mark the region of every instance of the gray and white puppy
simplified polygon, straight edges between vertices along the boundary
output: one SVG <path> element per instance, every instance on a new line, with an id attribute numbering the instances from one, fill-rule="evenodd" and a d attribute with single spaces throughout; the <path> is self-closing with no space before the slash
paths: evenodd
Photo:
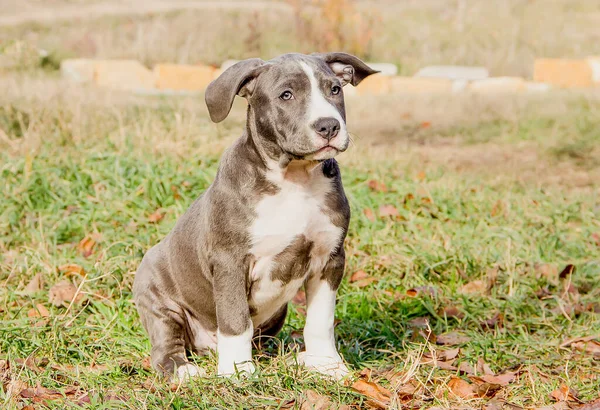
<path id="1" fill-rule="evenodd" d="M 152 366 L 167 375 L 182 378 L 205 373 L 186 359 L 186 350 L 202 354 L 213 348 L 218 354 L 218 374 L 230 375 L 240 371 L 253 372 L 252 341 L 255 336 L 276 336 L 285 321 L 288 303 L 304 283 L 307 299 L 307 315 L 304 336 L 306 351 L 300 354 L 300 362 L 325 374 L 341 379 L 348 371 L 336 348 L 334 333 L 334 313 L 337 289 L 343 277 L 345 261 L 343 245 L 350 217 L 349 206 L 343 189 L 338 165 L 333 157 L 346 150 L 349 144 L 342 87 L 348 83 L 355 85 L 376 72 L 355 56 L 344 53 L 312 54 L 287 54 L 266 62 L 259 59 L 248 59 L 233 65 L 208 86 L 205 98 L 211 119 L 218 123 L 226 118 L 237 94 L 248 100 L 246 132 L 224 153 L 214 182 L 191 206 L 165 238 L 146 253 L 136 274 L 133 289 L 136 305 L 152 345 Z"/>

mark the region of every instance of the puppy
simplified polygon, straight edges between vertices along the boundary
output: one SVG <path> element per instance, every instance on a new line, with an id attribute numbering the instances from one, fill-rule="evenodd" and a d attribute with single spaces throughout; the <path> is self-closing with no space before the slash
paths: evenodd
<path id="1" fill-rule="evenodd" d="M 334 314 L 337 289 L 344 275 L 345 256 L 343 245 L 349 222 L 350 212 L 335 156 L 346 150 L 349 144 L 342 87 L 348 84 L 355 86 L 368 76 L 377 73 L 355 56 L 344 53 L 309 54 L 286 54 L 272 60 L 248 59 L 233 65 L 207 87 L 205 98 L 211 119 L 218 123 L 226 119 L 236 95 L 246 98 L 248 103 L 246 129 L 243 135 L 224 153 L 214 182 L 191 206 L 165 238 L 146 253 L 136 274 L 133 289 L 135 303 L 152 345 L 152 366 L 166 375 L 181 378 L 205 373 L 187 360 L 186 350 L 202 355 L 211 349 L 218 352 L 218 374 L 228 376 L 240 371 L 253 372 L 252 341 L 254 337 L 276 336 L 284 324 L 288 303 L 304 284 L 307 297 L 307 314 L 304 335 L 306 350 L 300 354 L 299 361 L 309 367 L 339 379 L 349 372 L 337 351 L 334 334 Z"/>

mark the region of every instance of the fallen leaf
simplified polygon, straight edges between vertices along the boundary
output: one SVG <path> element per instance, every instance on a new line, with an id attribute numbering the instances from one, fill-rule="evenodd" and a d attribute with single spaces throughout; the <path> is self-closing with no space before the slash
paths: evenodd
<path id="1" fill-rule="evenodd" d="M 59 272 L 67 276 L 72 275 L 78 275 L 83 276 L 85 273 L 84 268 L 76 264 L 65 264 L 58 267 Z"/>
<path id="2" fill-rule="evenodd" d="M 486 382 L 492 384 L 496 384 L 502 386 L 506 386 L 510 384 L 516 377 L 516 373 L 508 372 L 503 374 L 497 375 L 483 375 L 479 377 Z"/>
<path id="3" fill-rule="evenodd" d="M 159 209 L 157 210 L 148 216 L 148 221 L 151 223 L 157 223 L 161 221 L 164 218 L 165 214 L 161 209 Z"/>
<path id="4" fill-rule="evenodd" d="M 447 361 L 455 359 L 458 355 L 461 349 L 457 347 L 452 349 L 444 350 L 438 352 L 438 356 L 439 360 L 442 360 Z"/>
<path id="5" fill-rule="evenodd" d="M 571 348 L 572 347 L 582 352 L 591 354 L 595 357 L 600 357 L 600 342 L 593 340 L 585 342 L 575 342 L 571 344 Z"/>
<path id="6" fill-rule="evenodd" d="M 459 366 L 458 365 L 458 370 L 463 373 L 465 373 L 469 375 L 474 375 L 475 373 L 475 369 L 469 363 L 465 362 L 461 362 Z"/>
<path id="7" fill-rule="evenodd" d="M 43 282 L 42 275 L 38 272 L 32 279 L 25 288 L 24 291 L 27 294 L 32 294 L 38 292 L 42 290 Z"/>
<path id="8" fill-rule="evenodd" d="M 596 335 L 593 335 L 580 337 L 576 337 L 571 339 L 568 339 L 561 343 L 560 347 L 567 347 L 576 342 L 587 342 L 596 339 L 600 340 L 600 334 Z"/>
<path id="9" fill-rule="evenodd" d="M 494 375 L 494 373 L 489 366 L 482 358 L 479 358 L 477 362 L 476 369 L 478 374 L 489 375 Z"/>
<path id="10" fill-rule="evenodd" d="M 577 410 L 600 410 L 600 397 L 590 402 L 584 404 L 580 407 L 577 408 Z"/>
<path id="11" fill-rule="evenodd" d="M 559 277 L 560 279 L 564 279 L 568 276 L 573 274 L 575 272 L 576 268 L 574 265 L 570 264 L 567 264 L 564 269 L 560 272 Z"/>
<path id="12" fill-rule="evenodd" d="M 424 129 L 431 127 L 431 122 L 429 121 L 423 121 L 422 123 L 421 121 L 420 127 Z"/>
<path id="13" fill-rule="evenodd" d="M 487 285 L 486 281 L 482 280 L 476 280 L 463 285 L 459 290 L 459 292 L 467 294 L 484 294 L 487 290 Z"/>
<path id="14" fill-rule="evenodd" d="M 373 191 L 380 192 L 387 192 L 388 190 L 385 184 L 382 182 L 375 180 L 369 180 L 367 183 L 369 188 Z"/>
<path id="15" fill-rule="evenodd" d="M 48 310 L 44 305 L 40 304 L 36 304 L 36 307 L 29 310 L 28 313 L 28 317 L 32 318 L 39 317 L 48 317 L 50 316 L 50 312 Z"/>
<path id="16" fill-rule="evenodd" d="M 362 270 L 358 270 L 352 274 L 349 280 L 350 282 L 351 283 L 370 277 L 366 272 Z"/>
<path id="17" fill-rule="evenodd" d="M 55 390 L 44 388 L 46 387 L 38 386 L 34 388 L 27 388 L 22 390 L 19 394 L 20 397 L 30 399 L 37 403 L 49 400 L 63 399 L 68 396 L 72 396 L 77 392 L 77 388 L 73 387 L 69 387 L 62 391 Z"/>
<path id="18" fill-rule="evenodd" d="M 477 384 L 475 388 L 475 393 L 477 397 L 481 397 L 482 398 L 486 397 L 489 398 L 494 396 L 501 388 L 502 387 L 498 384 L 490 383 L 486 382 L 481 384 Z"/>
<path id="19" fill-rule="evenodd" d="M 465 343 L 470 341 L 472 339 L 469 337 L 464 335 L 457 332 L 451 332 L 437 336 L 437 344 L 444 345 L 457 345 Z"/>
<path id="20" fill-rule="evenodd" d="M 368 286 L 370 284 L 378 281 L 378 279 L 374 277 L 369 277 L 357 281 L 353 283 L 358 287 L 361 288 Z"/>
<path id="21" fill-rule="evenodd" d="M 417 174 L 416 178 L 420 181 L 421 181 L 425 180 L 426 176 L 425 172 L 421 171 Z"/>
<path id="22" fill-rule="evenodd" d="M 77 288 L 70 281 L 64 280 L 54 285 L 49 291 L 49 302 L 58 307 L 63 306 L 64 303 L 78 302 L 82 299 L 83 295 L 81 294 L 77 294 Z"/>
<path id="23" fill-rule="evenodd" d="M 376 218 L 373 212 L 370 208 L 365 208 L 364 210 L 363 208 L 363 213 L 368 220 L 372 222 L 373 222 L 377 219 Z"/>
<path id="24" fill-rule="evenodd" d="M 597 246 L 600 247 L 600 233 L 593 233 L 591 236 L 592 239 Z"/>
<path id="25" fill-rule="evenodd" d="M 452 377 L 450 381 L 448 382 L 448 386 L 451 392 L 458 397 L 464 399 L 470 399 L 475 397 L 475 393 L 474 386 L 460 378 Z"/>
<path id="26" fill-rule="evenodd" d="M 406 294 L 411 297 L 416 297 L 420 295 L 426 295 L 434 297 L 437 293 L 437 289 L 435 287 L 431 286 L 421 286 L 419 287 L 413 288 L 406 290 Z"/>
<path id="27" fill-rule="evenodd" d="M 460 319 L 464 318 L 464 313 L 459 310 L 456 306 L 446 306 L 441 309 L 438 313 L 440 316 L 444 316 L 448 318 L 455 318 Z"/>
<path id="28" fill-rule="evenodd" d="M 90 256 L 93 252 L 93 250 L 96 244 L 96 241 L 89 235 L 84 238 L 78 243 L 77 248 L 78 252 L 84 257 L 86 258 Z"/>
<path id="29" fill-rule="evenodd" d="M 504 315 L 498 312 L 496 313 L 495 313 L 493 317 L 484 321 L 480 323 L 481 328 L 484 330 L 493 330 L 497 328 L 502 328 L 503 326 Z"/>
<path id="30" fill-rule="evenodd" d="M 429 318 L 427 317 L 417 317 L 410 320 L 409 320 L 408 324 L 413 327 L 422 328 L 428 328 L 429 326 Z"/>
<path id="31" fill-rule="evenodd" d="M 385 409 L 390 404 L 391 400 L 391 392 L 387 389 L 373 382 L 368 381 L 361 379 L 352 384 L 352 388 L 356 391 L 365 396 L 369 398 L 368 403 L 381 409 Z"/>
<path id="32" fill-rule="evenodd" d="M 302 338 L 303 336 L 303 331 L 301 330 L 293 330 L 290 335 L 290 336 L 293 340 L 297 340 Z"/>
<path id="33" fill-rule="evenodd" d="M 386 205 L 381 205 L 379 208 L 379 213 L 380 217 L 397 217 L 399 214 L 397 208 L 392 205 L 388 204 L 384 204 Z"/>
<path id="34" fill-rule="evenodd" d="M 556 401 L 574 401 L 579 402 L 578 396 L 578 392 L 570 387 L 563 383 L 559 388 L 551 392 L 550 396 Z"/>
<path id="35" fill-rule="evenodd" d="M 147 371 L 152 371 L 151 358 L 150 356 L 147 356 L 143 359 L 141 364 L 143 369 Z"/>
<path id="36" fill-rule="evenodd" d="M 549 283 L 557 285 L 558 281 L 558 271 L 555 265 L 548 264 L 536 264 L 534 267 L 536 274 L 536 278 L 545 278 Z"/>
<path id="37" fill-rule="evenodd" d="M 301 290 L 298 290 L 296 294 L 292 300 L 292 303 L 299 305 L 305 305 L 306 303 L 306 295 L 305 291 L 300 289 Z"/>
<path id="38" fill-rule="evenodd" d="M 304 399 L 300 408 L 302 410 L 329 410 L 333 408 L 333 404 L 329 397 L 320 394 L 313 390 L 306 390 L 303 395 L 304 395 Z"/>

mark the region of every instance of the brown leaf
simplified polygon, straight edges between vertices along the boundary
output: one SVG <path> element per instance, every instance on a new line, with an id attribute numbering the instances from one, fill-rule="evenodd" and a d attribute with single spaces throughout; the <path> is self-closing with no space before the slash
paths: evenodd
<path id="1" fill-rule="evenodd" d="M 486 281 L 482 280 L 476 280 L 463 285 L 459 290 L 459 292 L 467 294 L 482 294 L 486 293 L 487 289 L 487 285 Z"/>
<path id="2" fill-rule="evenodd" d="M 386 205 L 381 205 L 379 208 L 379 213 L 380 217 L 397 217 L 399 214 L 397 208 L 392 205 L 388 204 L 384 204 Z"/>
<path id="3" fill-rule="evenodd" d="M 84 276 L 85 273 L 84 268 L 76 264 L 65 264 L 58 267 L 59 272 L 67 276 L 71 275 L 75 275 Z"/>
<path id="4" fill-rule="evenodd" d="M 420 127 L 424 129 L 431 127 L 431 122 L 429 121 L 423 121 L 422 123 L 421 121 Z"/>
<path id="5" fill-rule="evenodd" d="M 361 379 L 352 384 L 352 388 L 356 391 L 366 396 L 370 399 L 368 403 L 378 408 L 385 409 L 390 404 L 391 398 L 391 392 L 387 389 L 373 382 L 368 381 Z"/>
<path id="6" fill-rule="evenodd" d="M 351 283 L 370 277 L 366 272 L 362 270 L 358 270 L 352 274 L 349 280 L 350 282 Z"/>
<path id="7" fill-rule="evenodd" d="M 476 385 L 475 389 L 475 393 L 477 397 L 481 397 L 482 398 L 486 397 L 489 398 L 494 396 L 501 388 L 500 384 L 495 384 L 486 382 L 481 384 Z"/>
<path id="8" fill-rule="evenodd" d="M 77 288 L 69 281 L 65 280 L 58 283 L 53 286 L 49 291 L 49 302 L 58 307 L 63 306 L 64 303 L 70 304 L 72 302 L 78 302 L 82 299 L 83 295 L 77 293 Z"/>
<path id="9" fill-rule="evenodd" d="M 77 248 L 78 252 L 84 257 L 86 258 L 90 256 L 93 252 L 93 250 L 96 244 L 96 241 L 89 235 L 84 238 L 78 243 Z"/>
<path id="10" fill-rule="evenodd" d="M 600 397 L 590 402 L 583 404 L 580 408 L 579 406 L 577 410 L 600 410 Z"/>
<path id="11" fill-rule="evenodd" d="M 303 331 L 301 330 L 293 330 L 290 335 L 290 336 L 293 340 L 297 340 L 302 338 L 303 336 Z"/>
<path id="12" fill-rule="evenodd" d="M 563 383 L 559 388 L 551 392 L 550 396 L 556 401 L 575 401 L 579 402 L 578 396 L 578 392 Z"/>
<path id="13" fill-rule="evenodd" d="M 142 368 L 147 371 L 152 371 L 151 358 L 150 356 L 146 356 L 142 361 Z"/>
<path id="14" fill-rule="evenodd" d="M 450 381 L 448 382 L 448 386 L 451 392 L 460 398 L 465 399 L 470 399 L 475 397 L 475 393 L 474 386 L 460 378 L 452 377 Z"/>
<path id="15" fill-rule="evenodd" d="M 363 288 L 369 285 L 374 282 L 377 282 L 378 280 L 378 279 L 373 277 L 369 277 L 364 279 L 359 280 L 354 283 L 357 287 L 362 288 Z"/>
<path id="16" fill-rule="evenodd" d="M 157 210 L 148 216 L 148 221 L 151 223 L 157 223 L 161 221 L 164 218 L 165 214 L 161 209 L 159 209 Z"/>
<path id="17" fill-rule="evenodd" d="M 460 352 L 460 348 L 457 347 L 452 349 L 444 350 L 438 352 L 438 356 L 439 360 L 447 361 L 452 360 L 456 358 Z"/>
<path id="18" fill-rule="evenodd" d="M 480 323 L 481 328 L 484 330 L 493 330 L 496 328 L 502 328 L 503 326 L 504 315 L 498 312 L 496 313 L 495 313 L 493 317 L 484 321 Z"/>
<path id="19" fill-rule="evenodd" d="M 388 190 L 386 186 L 383 182 L 376 180 L 369 180 L 367 183 L 369 188 L 373 191 L 380 192 L 387 192 Z"/>
<path id="20" fill-rule="evenodd" d="M 437 293 L 437 289 L 435 287 L 431 286 L 419 286 L 421 287 L 412 288 L 407 290 L 406 293 L 408 296 L 413 297 L 421 296 L 426 295 L 430 296 L 435 297 Z"/>
<path id="21" fill-rule="evenodd" d="M 42 402 L 47 400 L 51 400 L 62 399 L 68 396 L 72 396 L 76 393 L 77 389 L 73 387 L 69 387 L 62 391 L 48 389 L 42 386 L 38 386 L 34 388 L 28 388 L 24 389 L 19 393 L 20 397 L 30 399 L 35 402 Z"/>
<path id="22" fill-rule="evenodd" d="M 441 309 L 438 313 L 440 316 L 444 316 L 448 318 L 455 318 L 460 319 L 464 318 L 464 313 L 459 310 L 456 306 L 446 306 Z"/>
<path id="23" fill-rule="evenodd" d="M 494 375 L 494 373 L 489 366 L 482 358 L 479 358 L 477 362 L 476 368 L 478 374 L 489 375 Z"/>
<path id="24" fill-rule="evenodd" d="M 506 386 L 510 384 L 516 378 L 516 373 L 508 372 L 503 374 L 497 375 L 485 375 L 479 376 L 486 382 L 492 384 L 496 384 L 502 386 Z"/>
<path id="25" fill-rule="evenodd" d="M 296 294 L 292 300 L 292 304 L 293 303 L 297 305 L 305 305 L 306 303 L 306 295 L 304 290 L 300 289 L 301 290 L 298 290 Z"/>
<path id="26" fill-rule="evenodd" d="M 429 318 L 427 317 L 417 317 L 412 319 L 407 323 L 412 327 L 421 328 L 428 328 L 429 326 Z"/>
<path id="27" fill-rule="evenodd" d="M 360 288 L 361 288 L 365 287 L 374 282 L 378 281 L 378 279 L 373 277 L 369 275 L 364 271 L 363 270 L 359 270 L 355 272 L 354 272 L 350 278 L 348 282 L 353 283 Z"/>
<path id="28" fill-rule="evenodd" d="M 426 176 L 426 175 L 424 171 L 420 171 L 417 175 L 417 177 L 416 175 L 417 180 L 421 181 L 425 180 Z"/>
<path id="29" fill-rule="evenodd" d="M 32 318 L 39 317 L 48 317 L 50 316 L 50 312 L 48 310 L 44 305 L 40 304 L 36 304 L 36 307 L 28 311 L 28 317 Z"/>
<path id="30" fill-rule="evenodd" d="M 534 267 L 536 274 L 536 278 L 545 278 L 549 283 L 553 284 L 557 284 L 558 280 L 558 271 L 555 265 L 547 264 L 536 264 Z"/>
<path id="31" fill-rule="evenodd" d="M 300 408 L 302 410 L 329 410 L 334 408 L 332 403 L 329 397 L 322 395 L 318 393 L 313 390 L 306 390 L 304 393 L 304 399 Z"/>
<path id="32" fill-rule="evenodd" d="M 474 375 L 475 373 L 475 369 L 469 363 L 465 362 L 461 362 L 458 368 L 459 371 L 463 373 L 465 373 L 469 375 Z"/>
<path id="33" fill-rule="evenodd" d="M 575 342 L 571 344 L 572 347 L 582 352 L 591 354 L 592 356 L 600 358 L 600 342 L 593 340 L 585 342 Z"/>
<path id="34" fill-rule="evenodd" d="M 472 339 L 469 337 L 464 335 L 457 332 L 451 332 L 437 336 L 437 344 L 444 345 L 457 345 L 465 343 L 470 341 Z"/>
<path id="35" fill-rule="evenodd" d="M 41 273 L 37 273 L 32 279 L 25 288 L 24 291 L 27 294 L 32 294 L 38 292 L 43 289 L 42 288 L 43 284 L 43 279 Z"/>
<path id="36" fill-rule="evenodd" d="M 575 273 L 576 268 L 574 265 L 570 264 L 567 264 L 564 269 L 560 272 L 559 277 L 561 279 L 565 279 L 566 277 Z"/>
<path id="37" fill-rule="evenodd" d="M 372 222 L 373 222 L 377 219 L 376 218 L 373 212 L 370 208 L 365 208 L 364 210 L 363 208 L 363 213 L 368 220 Z"/>

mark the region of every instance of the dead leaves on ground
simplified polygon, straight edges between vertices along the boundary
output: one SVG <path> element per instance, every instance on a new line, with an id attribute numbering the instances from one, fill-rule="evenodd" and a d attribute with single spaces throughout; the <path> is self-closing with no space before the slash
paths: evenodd
<path id="1" fill-rule="evenodd" d="M 352 274 L 349 280 L 350 283 L 352 283 L 360 288 L 366 287 L 367 286 L 374 282 L 378 281 L 378 279 L 369 275 L 369 274 L 362 270 L 358 270 Z"/>
<path id="2" fill-rule="evenodd" d="M 591 336 L 581 337 L 570 339 L 562 343 L 559 347 L 570 347 L 584 354 L 588 354 L 594 356 L 592 357 L 600 358 L 600 334 Z"/>
<path id="3" fill-rule="evenodd" d="M 52 286 L 48 293 L 50 303 L 58 307 L 71 304 L 80 302 L 84 296 L 78 291 L 78 288 L 71 282 L 67 280 L 64 280 Z"/>

